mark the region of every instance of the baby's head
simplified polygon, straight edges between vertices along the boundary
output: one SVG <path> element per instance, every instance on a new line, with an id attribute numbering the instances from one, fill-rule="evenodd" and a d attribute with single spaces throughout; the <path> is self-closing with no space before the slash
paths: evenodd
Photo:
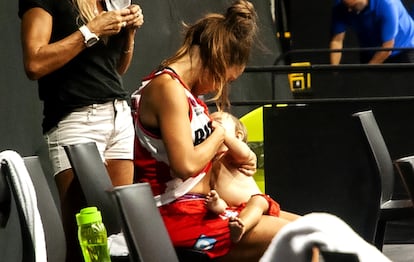
<path id="1" fill-rule="evenodd" d="M 229 113 L 221 111 L 217 111 L 219 112 L 215 112 L 210 115 L 212 119 L 218 122 L 223 126 L 226 131 L 226 132 L 235 134 L 236 137 L 244 142 L 247 142 L 247 130 L 243 123 L 237 118 Z"/>

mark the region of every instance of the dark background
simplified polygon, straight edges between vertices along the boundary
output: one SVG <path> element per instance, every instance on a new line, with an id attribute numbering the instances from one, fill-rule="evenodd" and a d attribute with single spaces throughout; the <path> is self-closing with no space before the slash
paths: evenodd
<path id="1" fill-rule="evenodd" d="M 254 101 L 249 106 L 235 105 L 231 108 L 238 117 L 267 100 L 286 101 L 299 99 L 303 97 L 312 98 L 336 99 L 346 97 L 373 97 L 412 96 L 412 68 L 375 72 L 365 69 L 345 71 L 319 68 L 315 65 L 328 63 L 328 52 L 299 52 L 280 60 L 282 66 L 291 62 L 312 62 L 312 91 L 307 94 L 293 94 L 289 89 L 286 71 L 253 73 L 248 72 L 232 85 L 231 98 L 234 102 Z M 3 26 L 0 48 L 0 113 L 1 117 L 0 132 L 0 150 L 13 149 L 23 156 L 40 155 L 46 173 L 50 174 L 50 168 L 41 132 L 42 104 L 38 99 L 36 82 L 29 81 L 23 71 L 20 37 L 20 21 L 17 14 L 18 1 L 0 1 L 0 21 Z M 276 6 L 284 5 L 284 9 L 276 9 L 277 23 L 272 23 L 270 3 L 265 0 L 254 0 L 260 19 L 260 37 L 262 45 L 257 44 L 249 66 L 271 66 L 282 53 L 291 50 L 312 49 L 327 49 L 329 42 L 329 28 L 331 0 L 316 1 L 296 0 L 276 1 Z M 193 0 L 143 0 L 138 2 L 142 7 L 146 24 L 137 32 L 134 59 L 130 69 L 124 77 L 125 88 L 132 93 L 138 86 L 142 77 L 147 74 L 165 58 L 173 53 L 181 42 L 181 22 L 191 23 L 195 19 L 210 11 L 220 11 L 232 1 L 220 0 L 209 1 Z M 401 137 L 406 134 L 397 130 L 410 130 L 412 119 L 395 116 L 380 123 L 385 126 L 399 128 L 390 128 L 390 132 L 384 135 L 387 141 L 394 141 L 390 147 L 390 153 L 394 158 L 407 153 L 414 145 Z M 0 229 L 0 257 L 5 258 L 15 251 L 19 243 L 17 221 L 9 221 L 13 224 L 5 230 Z M 357 46 L 351 33 L 347 39 L 347 47 Z M 345 56 L 345 62 L 352 63 L 356 61 L 355 54 Z M 48 179 L 54 191 L 53 178 L 49 175 Z M 284 32 L 289 32 L 291 37 L 285 39 Z M 306 175 L 317 175 L 310 171 Z"/>

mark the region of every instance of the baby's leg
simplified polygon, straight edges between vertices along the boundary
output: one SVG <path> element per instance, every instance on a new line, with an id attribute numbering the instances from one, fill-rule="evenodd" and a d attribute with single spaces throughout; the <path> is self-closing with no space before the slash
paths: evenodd
<path id="1" fill-rule="evenodd" d="M 216 190 L 211 190 L 206 197 L 206 201 L 205 202 L 208 209 L 213 212 L 217 214 L 220 214 L 224 212 L 228 206 L 226 202 L 222 199 L 220 197 Z"/>
<path id="2" fill-rule="evenodd" d="M 245 227 L 243 221 L 238 217 L 232 217 L 229 219 L 230 237 L 230 238 L 233 243 L 237 243 L 241 238 L 243 235 L 245 231 Z"/>
<path id="3" fill-rule="evenodd" d="M 269 203 L 265 198 L 260 195 L 253 195 L 250 199 L 246 204 L 245 208 L 242 210 L 237 218 L 230 219 L 229 225 L 230 229 L 231 239 L 236 244 L 242 237 L 244 233 L 252 228 L 257 225 L 261 218 L 263 214 L 267 212 L 269 208 Z"/>

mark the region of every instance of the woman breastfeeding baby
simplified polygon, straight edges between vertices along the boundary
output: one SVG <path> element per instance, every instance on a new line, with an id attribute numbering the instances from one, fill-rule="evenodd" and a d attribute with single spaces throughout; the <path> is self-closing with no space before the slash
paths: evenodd
<path id="1" fill-rule="evenodd" d="M 247 63 L 257 30 L 256 13 L 252 4 L 245 0 L 237 0 L 227 10 L 225 14 L 209 14 L 186 28 L 186 32 L 183 44 L 173 56 L 163 61 L 160 67 L 148 76 L 134 95 L 137 103 L 136 139 L 134 160 L 136 181 L 150 184 L 165 224 L 174 246 L 195 249 L 204 252 L 211 258 L 216 258 L 223 261 L 258 261 L 277 232 L 296 215 L 280 212 L 278 204 L 262 193 L 251 183 L 246 183 L 242 180 L 250 180 L 255 167 L 256 158 L 250 150 L 243 146 L 240 150 L 233 146 L 234 142 L 245 144 L 236 138 L 238 131 L 226 127 L 228 123 L 224 115 L 219 114 L 221 121 L 212 121 L 206 105 L 197 97 L 212 93 L 220 112 L 229 104 L 227 94 L 227 85 L 241 75 Z M 240 183 L 244 185 L 242 192 L 229 194 L 238 198 L 229 197 L 226 193 L 236 189 Z M 223 207 L 219 193 L 231 208 Z"/>

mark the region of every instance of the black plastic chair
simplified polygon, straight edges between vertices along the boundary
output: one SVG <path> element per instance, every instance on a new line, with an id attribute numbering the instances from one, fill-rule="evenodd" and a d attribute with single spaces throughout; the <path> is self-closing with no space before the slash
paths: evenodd
<path id="1" fill-rule="evenodd" d="M 110 197 L 106 192 L 106 191 L 111 189 L 113 186 L 106 168 L 101 158 L 95 142 L 88 142 L 88 143 L 65 145 L 64 148 L 69 160 L 76 178 L 79 180 L 81 187 L 87 203 L 90 206 L 96 206 L 101 211 L 102 217 L 108 233 L 108 235 L 119 233 L 121 230 L 121 226 L 118 215 L 115 211 L 115 207 Z"/>
<path id="2" fill-rule="evenodd" d="M 101 158 L 95 142 L 84 143 L 71 145 L 65 145 L 64 147 L 69 159 L 74 173 L 79 181 L 88 205 L 95 206 L 101 211 L 104 223 L 107 229 L 109 235 L 121 232 L 121 225 L 122 223 L 120 215 L 111 197 L 107 192 L 112 190 L 113 186 L 105 166 Z M 185 249 L 187 250 L 177 250 L 180 256 L 180 261 L 193 261 L 194 255 L 199 256 L 198 252 Z M 127 257 L 112 257 L 113 260 L 120 261 L 124 261 L 128 259 Z M 140 261 L 133 258 L 129 258 L 133 261 Z M 203 260 L 195 260 L 199 262 Z"/>
<path id="3" fill-rule="evenodd" d="M 130 253 L 132 261 L 139 261 L 143 262 L 150 261 L 190 261 L 188 262 L 196 261 L 200 262 L 207 261 L 211 259 L 204 253 L 194 250 L 179 248 L 175 249 L 173 246 L 158 209 L 155 202 L 151 189 L 148 183 L 137 183 L 131 185 L 116 187 L 110 192 L 113 195 L 122 218 L 122 224 L 125 237 Z"/>
<path id="4" fill-rule="evenodd" d="M 381 251 L 383 246 L 386 227 L 388 221 L 399 220 L 414 217 L 414 207 L 411 199 L 393 199 L 394 188 L 394 184 L 396 173 L 394 167 L 394 165 L 383 137 L 372 110 L 370 110 L 354 113 L 353 116 L 357 118 L 367 139 L 368 144 L 371 151 L 380 176 L 381 182 L 380 214 L 376 229 L 374 243 L 377 248 Z"/>
<path id="5" fill-rule="evenodd" d="M 60 215 L 54 199 L 37 155 L 23 158 L 24 162 L 32 181 L 35 190 L 37 201 L 37 206 L 41 217 L 46 244 L 46 249 L 48 260 L 52 262 L 59 261 L 65 261 L 66 257 L 66 242 Z M 23 262 L 29 261 L 32 262 L 35 258 L 35 250 L 33 245 L 33 241 L 29 232 L 28 224 L 23 212 L 23 205 L 17 200 L 17 193 L 16 188 L 11 181 L 10 177 L 11 173 L 10 167 L 6 160 L 1 163 L 0 180 L 0 203 L 1 207 L 0 212 L 3 219 L 2 227 L 6 227 L 9 223 L 10 208 L 12 206 L 16 206 L 21 230 L 22 250 L 15 252 L 17 256 L 21 256 Z M 18 261 L 12 258 L 6 257 L 11 261 Z"/>
<path id="6" fill-rule="evenodd" d="M 106 168 L 101 158 L 95 142 L 88 142 L 85 143 L 69 145 L 65 145 L 64 148 L 71 164 L 74 175 L 79 182 L 86 200 L 88 206 L 96 206 L 100 211 L 102 215 L 102 219 L 106 227 L 108 236 L 121 232 L 121 227 L 120 218 L 116 210 L 116 208 L 110 196 L 105 191 L 111 190 L 113 186 Z M 111 256 L 111 260 L 115 262 L 123 262 L 129 260 L 128 256 Z"/>
<path id="7" fill-rule="evenodd" d="M 347 253 L 335 252 L 327 251 L 322 249 L 320 252 L 321 256 L 325 262 L 359 262 L 359 259 L 357 255 L 352 253 Z"/>
<path id="8" fill-rule="evenodd" d="M 394 163 L 403 183 L 404 186 L 408 194 L 413 202 L 414 202 L 414 156 L 408 156 L 395 160 Z"/>
<path id="9" fill-rule="evenodd" d="M 121 215 L 123 231 L 129 249 L 131 261 L 139 261 L 143 262 L 148 261 L 179 261 L 174 248 L 172 244 L 157 207 L 149 184 L 145 183 L 139 183 L 127 186 L 114 187 L 111 193 L 114 197 L 118 211 Z"/>

